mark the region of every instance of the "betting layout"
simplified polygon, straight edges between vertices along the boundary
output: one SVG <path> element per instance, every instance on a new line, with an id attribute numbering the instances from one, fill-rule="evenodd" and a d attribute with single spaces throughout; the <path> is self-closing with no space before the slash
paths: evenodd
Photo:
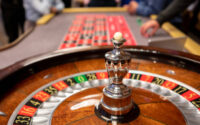
<path id="1" fill-rule="evenodd" d="M 41 108 L 42 104 L 49 100 L 50 100 L 51 96 L 53 96 L 58 95 L 58 98 L 64 96 L 61 94 L 59 95 L 59 93 L 64 90 L 68 91 L 72 95 L 73 94 L 71 90 L 71 89 L 78 90 L 74 87 L 77 86 L 79 87 L 84 86 L 82 87 L 87 86 L 89 87 L 88 81 L 90 81 L 93 87 L 94 86 L 101 86 L 99 85 L 95 85 L 100 82 L 96 82 L 95 80 L 99 81 L 100 80 L 107 80 L 108 76 L 107 72 L 103 71 L 95 71 L 91 72 L 88 72 L 71 76 L 72 77 L 67 77 L 49 84 L 39 89 L 27 98 L 17 109 L 14 113 L 13 112 L 12 118 L 9 123 L 14 125 L 16 124 L 20 125 L 24 125 L 25 123 L 28 125 L 32 123 L 30 122 L 34 122 L 34 116 L 37 121 L 38 119 L 37 115 L 40 115 L 37 112 L 38 109 L 42 110 L 43 108 L 47 110 L 49 106 Z M 150 89 L 157 89 L 157 87 L 161 87 L 162 92 L 165 88 L 167 91 L 171 93 L 165 94 L 167 98 L 170 94 L 174 99 L 172 99 L 172 103 L 180 105 L 180 101 L 179 103 L 180 97 L 187 101 L 181 102 L 184 104 L 178 109 L 183 111 L 182 112 L 193 112 L 194 109 L 196 109 L 195 111 L 198 115 L 200 111 L 200 96 L 198 92 L 194 89 L 181 83 L 178 81 L 162 76 L 145 72 L 132 70 L 126 75 L 125 79 L 129 80 L 133 80 L 134 85 L 131 85 L 135 87 L 140 86 L 144 86 L 141 88 L 149 88 L 150 91 L 153 91 Z M 184 111 L 184 106 L 188 107 L 187 103 L 191 106 L 185 110 Z M 60 103 L 61 102 L 57 102 L 57 103 L 54 107 L 56 108 Z M 140 81 L 136 85 L 134 81 Z M 179 99 L 178 100 L 176 95 L 180 95 Z M 53 103 L 56 103 L 56 100 L 54 98 Z M 67 95 L 63 100 L 68 97 L 71 96 Z M 156 86 L 149 87 L 147 86 L 154 85 Z M 47 121 L 52 118 L 49 118 L 45 120 Z M 65 89 L 70 88 L 69 91 Z M 187 120 L 188 116 L 185 116 Z M 138 85 L 140 84 L 145 84 L 143 85 Z M 191 117 L 191 113 L 189 114 Z M 105 83 L 105 81 L 102 82 Z M 52 106 L 51 109 L 53 109 Z"/>
<path id="2" fill-rule="evenodd" d="M 76 17 L 69 29 L 64 39 L 64 42 L 61 43 L 58 49 L 70 48 L 71 47 L 82 46 L 86 45 L 93 46 L 112 45 L 111 41 L 110 40 L 112 39 L 115 32 L 121 32 L 123 33 L 123 37 L 127 40 L 126 41 L 124 45 L 136 45 L 135 39 L 134 38 L 132 34 L 124 17 L 123 16 L 115 15 L 110 16 L 106 15 L 99 15 L 101 14 L 94 15 L 88 14 L 90 15 L 76 15 Z"/>

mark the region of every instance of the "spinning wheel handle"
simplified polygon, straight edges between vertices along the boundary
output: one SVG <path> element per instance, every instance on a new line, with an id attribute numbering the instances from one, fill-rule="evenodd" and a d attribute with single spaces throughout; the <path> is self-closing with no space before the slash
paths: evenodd
<path id="1" fill-rule="evenodd" d="M 122 37 L 122 33 L 118 32 L 114 34 L 114 38 L 112 40 L 114 46 L 113 50 L 108 52 L 105 54 L 106 68 L 108 73 L 109 79 L 109 85 L 104 88 L 103 91 L 103 97 L 101 100 L 100 104 L 96 107 L 95 111 L 97 115 L 98 116 L 103 119 L 107 121 L 109 121 L 105 119 L 109 119 L 112 121 L 124 122 L 133 120 L 136 117 L 131 117 L 131 120 L 129 117 L 133 115 L 137 116 L 139 114 L 139 110 L 137 106 L 133 101 L 131 97 L 132 93 L 132 90 L 122 83 L 123 79 L 126 75 L 128 73 L 130 61 L 131 59 L 131 55 L 123 50 L 122 48 L 123 44 L 126 40 Z"/>
<path id="2" fill-rule="evenodd" d="M 111 83 L 118 84 L 122 84 L 122 81 L 126 74 L 127 74 L 131 57 L 129 53 L 125 52 L 121 48 L 126 40 L 123 38 L 121 33 L 120 32 L 116 32 L 118 33 L 115 33 L 114 38 L 113 37 L 112 41 L 114 45 L 114 49 L 111 51 L 106 53 L 105 56 L 106 62 L 106 66 Z"/>

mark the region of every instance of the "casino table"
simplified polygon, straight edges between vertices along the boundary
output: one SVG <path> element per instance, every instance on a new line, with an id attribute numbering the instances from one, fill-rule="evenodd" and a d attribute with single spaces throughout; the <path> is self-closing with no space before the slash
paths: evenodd
<path id="1" fill-rule="evenodd" d="M 131 33 L 133 38 L 135 41 L 137 45 L 148 45 L 148 39 L 141 36 L 140 32 L 140 28 L 141 24 L 145 22 L 148 18 L 141 17 L 137 16 L 132 16 L 127 13 L 123 8 L 85 8 L 79 9 L 73 8 L 75 9 L 65 9 L 64 8 L 63 13 L 57 15 L 51 14 L 45 16 L 38 20 L 38 24 L 34 29 L 27 33 L 18 41 L 16 45 L 7 49 L 2 50 L 0 53 L 0 69 L 4 68 L 21 60 L 26 58 L 40 54 L 54 51 L 58 49 L 61 44 L 64 40 L 69 29 L 75 19 L 77 15 L 88 14 L 99 15 L 103 15 L 101 14 L 108 16 L 112 15 L 117 16 L 121 16 L 125 19 L 125 23 L 127 23 L 127 29 L 129 29 Z M 173 36 L 178 34 L 178 37 L 182 37 L 180 36 L 184 35 L 177 31 L 174 27 L 170 25 L 166 25 L 164 29 L 160 29 L 155 36 L 150 39 L 163 39 L 170 38 Z M 188 45 L 189 50 L 188 51 L 194 54 L 199 54 L 199 48 L 197 47 L 194 48 L 192 45 Z"/>
<path id="2" fill-rule="evenodd" d="M 110 121 L 104 121 L 95 114 L 94 107 L 100 101 L 102 94 L 102 88 L 109 84 L 108 74 L 105 68 L 105 53 L 111 50 L 114 46 L 81 46 L 65 49 L 57 50 L 63 41 L 68 29 L 57 24 L 63 24 L 67 19 L 70 23 L 74 18 L 66 18 L 75 14 L 79 14 L 81 12 L 73 13 L 60 14 L 50 20 L 47 24 L 38 26 L 34 30 L 31 34 L 26 37 L 18 44 L 9 50 L 2 51 L 1 56 L 9 53 L 12 58 L 8 60 L 3 58 L 2 62 L 7 63 L 1 66 L 6 68 L 0 69 L 0 122 L 2 125 L 7 124 L 12 125 L 48 125 L 53 124 L 57 125 L 68 124 L 117 124 Z M 124 83 L 132 89 L 132 98 L 139 108 L 138 117 L 129 123 L 122 123 L 123 125 L 136 124 L 140 125 L 144 124 L 159 125 L 168 124 L 172 125 L 177 124 L 195 125 L 200 124 L 200 57 L 187 53 L 164 49 L 142 46 L 132 46 L 126 45 L 123 49 L 131 54 L 131 58 L 129 71 L 124 79 Z M 132 23 L 128 24 L 138 45 L 145 45 L 145 39 L 140 36 L 138 31 L 139 25 Z M 156 37 L 169 37 L 168 33 L 161 29 Z M 123 15 L 128 22 L 134 18 L 123 12 L 116 13 Z M 114 14 L 112 11 L 105 14 Z M 141 20 L 147 20 L 143 18 Z M 16 50 L 13 52 L 10 50 Z M 102 12 L 97 12 L 101 14 Z"/>

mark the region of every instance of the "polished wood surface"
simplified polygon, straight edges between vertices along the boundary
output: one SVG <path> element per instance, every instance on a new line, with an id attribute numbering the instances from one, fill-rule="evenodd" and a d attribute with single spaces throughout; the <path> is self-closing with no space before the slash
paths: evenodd
<path id="1" fill-rule="evenodd" d="M 0 103 L 0 111 L 6 112 L 6 116 L 0 116 L 0 122 L 2 125 L 6 125 L 11 115 L 17 106 L 30 94 L 42 86 L 60 78 L 77 73 L 88 71 L 95 70 L 105 69 L 105 64 L 103 56 L 105 52 L 111 49 L 113 47 L 89 47 L 87 48 L 77 48 L 65 52 L 64 50 L 44 55 L 33 57 L 29 59 L 24 60 L 17 63 L 0 71 L 1 94 Z M 129 47 L 131 51 L 130 51 L 134 56 L 131 61 L 130 69 L 144 71 L 158 74 L 172 78 L 182 82 L 191 86 L 196 89 L 200 90 L 200 73 L 199 68 L 200 57 L 180 52 L 161 49 L 157 49 L 150 47 L 135 46 L 137 47 Z M 170 74 L 166 71 L 171 70 L 176 74 Z M 3 87 L 9 87 L 11 88 L 8 90 Z M 21 81 L 15 81 L 19 77 Z M 6 82 L 6 86 L 2 87 Z M 49 58 L 43 58 L 47 56 Z M 18 75 L 22 73 L 24 75 Z M 2 92 L 4 89 L 6 92 Z M 140 119 L 146 119 L 145 117 Z M 157 122 L 154 123 L 157 124 Z"/>
<path id="2" fill-rule="evenodd" d="M 17 106 L 22 101 L 30 94 L 42 86 L 48 83 L 65 76 L 71 75 L 77 73 L 94 70 L 105 69 L 105 67 L 104 58 L 99 58 L 95 59 L 89 59 L 77 61 L 75 61 L 60 65 L 49 68 L 32 75 L 14 86 L 11 90 L 7 92 L 3 98 L 1 98 L 0 103 L 0 111 L 6 112 L 7 116 L 0 116 L 0 120 L 2 125 L 7 124 L 7 122 L 12 113 Z M 195 88 L 198 89 L 200 88 L 200 84 L 199 83 L 200 79 L 200 75 L 196 72 L 191 71 L 173 66 L 167 64 L 150 61 L 139 59 L 132 59 L 131 61 L 131 65 L 130 69 L 144 71 L 158 74 L 162 75 L 178 80 Z M 156 124 L 162 124 L 154 120 L 150 119 L 146 117 L 140 117 L 142 118 L 136 120 L 148 119 Z M 167 70 L 171 70 L 175 71 L 175 75 L 169 74 L 167 72 Z M 89 118 L 91 119 L 96 116 L 92 115 Z M 152 98 L 149 100 L 156 100 L 156 98 Z M 143 103 L 145 102 L 136 101 L 139 103 Z M 150 105 L 144 105 L 148 107 Z M 49 76 L 50 77 L 45 77 L 45 76 Z M 154 106 L 153 104 L 152 107 Z M 165 114 L 168 115 L 170 114 Z"/>
<path id="3" fill-rule="evenodd" d="M 73 95 L 67 99 L 62 103 L 59 106 L 55 111 L 52 118 L 52 125 L 104 125 L 109 124 L 95 116 L 94 109 L 96 104 L 98 104 L 102 96 L 102 91 L 103 87 L 97 87 L 99 88 L 94 88 L 85 90 Z M 183 116 L 179 110 L 171 103 L 161 98 L 160 96 L 153 93 L 152 92 L 141 89 L 136 88 L 132 88 L 133 92 L 132 93 L 132 99 L 133 97 L 135 103 L 139 106 L 140 110 L 140 114 L 138 118 L 135 120 L 129 123 L 124 123 L 127 125 L 142 125 L 146 124 L 150 125 L 161 124 L 159 125 L 166 124 L 173 125 L 178 124 L 182 125 L 186 124 Z"/>
<path id="4" fill-rule="evenodd" d="M 131 95 L 128 96 L 121 99 L 114 99 L 110 97 L 105 94 L 103 94 L 102 101 L 105 105 L 111 108 L 116 108 L 114 107 L 120 108 L 124 108 L 132 104 L 132 100 Z M 114 111 L 105 107 L 104 104 L 103 106 L 101 102 L 101 106 L 103 110 L 110 114 L 115 115 L 123 115 L 128 113 L 129 112 L 130 112 L 133 107 L 131 105 L 130 107 L 120 111 Z"/>

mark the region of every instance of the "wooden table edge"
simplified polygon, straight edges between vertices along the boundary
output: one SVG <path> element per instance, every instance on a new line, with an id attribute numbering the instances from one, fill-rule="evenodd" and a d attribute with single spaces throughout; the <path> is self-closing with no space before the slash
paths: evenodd
<path id="1" fill-rule="evenodd" d="M 13 47 L 19 43 L 27 36 L 34 30 L 34 27 L 29 29 L 21 35 L 14 41 L 13 42 L 6 45 L 2 47 L 0 47 L 0 51 L 2 51 L 9 48 Z"/>
<path id="2" fill-rule="evenodd" d="M 191 38 L 178 29 L 170 23 L 168 22 L 167 22 L 163 24 L 162 29 L 163 29 L 169 33 L 173 38 L 182 37 L 184 36 L 187 37 L 186 42 L 184 46 L 189 52 L 193 54 L 198 55 L 200 56 L 200 45 Z"/>
<path id="3" fill-rule="evenodd" d="M 181 37 L 185 37 L 187 38 L 184 46 L 189 52 L 195 55 L 196 55 L 200 56 L 200 45 L 195 41 L 184 33 L 174 26 L 169 22 L 167 22 L 162 25 L 162 29 L 169 33 L 171 37 L 172 36 L 174 38 Z M 151 15 L 150 19 L 151 17 L 151 19 L 155 19 L 158 17 L 155 15 Z"/>
<path id="4" fill-rule="evenodd" d="M 93 8 L 66 8 L 62 10 L 62 13 L 78 13 L 93 12 L 125 12 L 126 10 L 125 8 L 119 7 L 97 7 Z M 46 15 L 45 15 L 40 18 L 37 22 L 37 25 L 41 25 L 45 24 L 51 20 L 51 19 L 56 15 L 51 13 Z"/>

